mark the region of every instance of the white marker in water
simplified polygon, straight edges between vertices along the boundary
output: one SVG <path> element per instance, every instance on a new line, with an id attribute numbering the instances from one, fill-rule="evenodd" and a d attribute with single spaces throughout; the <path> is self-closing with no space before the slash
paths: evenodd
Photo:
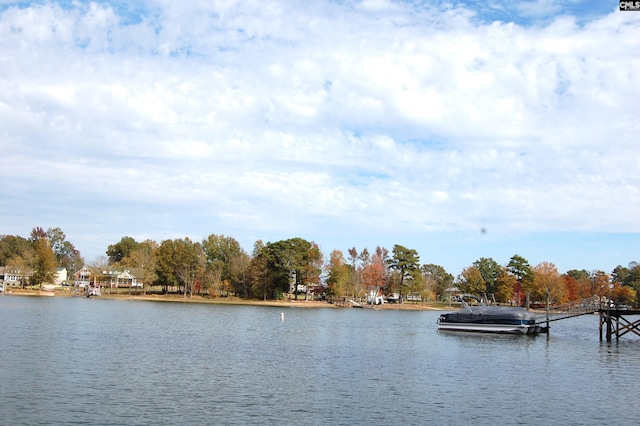
<path id="1" fill-rule="evenodd" d="M 284 321 L 284 313 L 281 313 L 281 321 Z"/>

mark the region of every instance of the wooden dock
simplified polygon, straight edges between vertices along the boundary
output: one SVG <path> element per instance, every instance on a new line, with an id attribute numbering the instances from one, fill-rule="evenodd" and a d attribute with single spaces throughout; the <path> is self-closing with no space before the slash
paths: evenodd
<path id="1" fill-rule="evenodd" d="M 640 336 L 640 319 L 632 320 L 627 318 L 631 316 L 640 316 L 640 310 L 634 309 L 616 309 L 608 308 L 599 310 L 600 316 L 600 322 L 599 329 L 601 342 L 603 339 L 603 334 L 607 342 L 611 342 L 614 335 L 617 340 L 626 334 L 631 333 Z"/>
<path id="2" fill-rule="evenodd" d="M 545 313 L 537 316 L 536 323 L 540 325 L 543 333 L 548 332 L 550 322 L 556 321 L 583 315 L 598 313 L 600 318 L 599 326 L 600 340 L 612 341 L 613 337 L 618 339 L 626 334 L 631 333 L 640 336 L 640 319 L 636 320 L 632 320 L 627 317 L 640 316 L 640 310 L 636 309 L 620 309 L 614 305 L 607 301 L 603 302 L 599 297 L 595 296 L 589 298 L 560 305 L 550 306 L 547 308 Z"/>

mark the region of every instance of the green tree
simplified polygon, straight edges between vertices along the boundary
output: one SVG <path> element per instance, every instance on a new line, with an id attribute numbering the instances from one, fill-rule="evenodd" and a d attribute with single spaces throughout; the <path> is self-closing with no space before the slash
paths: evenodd
<path id="1" fill-rule="evenodd" d="M 203 275 L 204 257 L 201 244 L 190 240 L 189 238 L 182 239 L 166 240 L 161 243 L 156 252 L 155 261 L 156 274 L 159 282 L 163 288 L 163 292 L 167 292 L 170 287 L 182 287 L 185 298 L 187 291 L 193 292 L 193 287 L 197 279 Z"/>
<path id="2" fill-rule="evenodd" d="M 206 256 L 206 261 L 207 269 L 214 278 L 214 281 L 229 282 L 236 291 L 246 296 L 247 292 L 245 272 L 248 266 L 248 256 L 241 247 L 236 239 L 222 235 L 211 234 L 206 239 L 202 241 L 202 246 Z"/>
<path id="3" fill-rule="evenodd" d="M 273 277 L 270 272 L 269 263 L 263 240 L 257 240 L 254 244 L 251 260 L 249 264 L 249 279 L 251 294 L 255 297 L 259 297 L 267 301 L 268 295 L 273 294 Z"/>
<path id="4" fill-rule="evenodd" d="M 498 281 L 500 277 L 504 272 L 502 267 L 494 260 L 491 258 L 485 258 L 483 257 L 478 260 L 473 263 L 473 264 L 480 272 L 482 276 L 485 283 L 486 288 L 485 293 L 490 294 L 495 294 L 497 290 Z"/>
<path id="5" fill-rule="evenodd" d="M 11 271 L 21 276 L 20 283 L 23 289 L 27 283 L 27 274 L 32 268 L 35 254 L 33 242 L 19 236 L 5 235 L 0 238 L 0 266 L 8 267 Z"/>
<path id="6" fill-rule="evenodd" d="M 431 292 L 436 300 L 441 300 L 445 295 L 445 290 L 453 286 L 454 279 L 453 275 L 447 272 L 443 266 L 432 264 L 426 264 L 422 266 L 421 271 L 427 286 L 427 290 Z"/>
<path id="7" fill-rule="evenodd" d="M 28 240 L 20 236 L 6 235 L 0 236 L 0 266 L 14 266 L 17 259 L 21 259 L 22 261 L 29 260 L 33 257 L 33 244 Z"/>
<path id="8" fill-rule="evenodd" d="M 389 269 L 395 270 L 399 272 L 399 288 L 401 293 L 404 286 L 406 277 L 412 277 L 415 272 L 419 270 L 419 256 L 416 250 L 407 248 L 399 245 L 394 245 L 392 250 L 393 256 L 388 262 Z"/>
<path id="9" fill-rule="evenodd" d="M 636 262 L 629 262 L 629 270 L 630 270 L 628 278 L 623 283 L 624 287 L 625 286 L 631 287 L 635 292 L 635 302 L 636 306 L 640 305 L 640 265 Z"/>
<path id="10" fill-rule="evenodd" d="M 205 264 L 205 254 L 199 242 L 194 242 L 188 238 L 177 240 L 176 255 L 177 260 L 176 271 L 177 276 L 183 288 L 183 295 L 186 299 L 187 291 L 192 298 L 195 283 L 204 276 Z"/>
<path id="11" fill-rule="evenodd" d="M 626 294 L 635 294 L 635 300 L 631 303 L 640 304 L 640 265 L 636 262 L 630 262 L 627 268 L 619 265 L 612 271 L 612 280 L 614 283 L 618 283 L 623 287 L 628 287 L 632 289 L 633 293 L 626 292 L 624 289 L 618 290 L 622 293 Z"/>
<path id="12" fill-rule="evenodd" d="M 84 261 L 80 255 L 80 252 L 75 248 L 73 244 L 66 240 L 66 234 L 59 228 L 49 228 L 46 232 L 46 236 L 49 240 L 50 244 L 55 256 L 56 262 L 58 266 L 66 269 L 70 274 L 75 272 L 84 266 Z"/>
<path id="13" fill-rule="evenodd" d="M 121 262 L 125 258 L 129 256 L 133 251 L 137 250 L 139 245 L 134 238 L 127 236 L 123 236 L 119 242 L 108 246 L 106 253 L 108 257 L 110 265 L 117 264 Z"/>
<path id="14" fill-rule="evenodd" d="M 233 278 L 234 291 L 242 297 L 247 297 L 249 293 L 249 281 L 248 274 L 251 258 L 243 249 L 240 254 L 231 259 L 230 272 Z"/>
<path id="15" fill-rule="evenodd" d="M 533 282 L 533 272 L 531 267 L 526 259 L 516 253 L 510 260 L 507 266 L 507 271 L 516 278 L 517 283 L 514 289 L 514 295 L 518 305 L 522 305 L 524 299 L 527 293 L 531 291 Z"/>
<path id="16" fill-rule="evenodd" d="M 315 278 L 309 275 L 309 263 L 314 261 L 310 256 L 313 244 L 301 238 L 291 238 L 293 239 L 283 240 L 273 243 L 267 243 L 264 248 L 263 252 L 267 259 L 275 289 L 285 293 L 294 292 L 297 300 L 298 293 L 296 290 L 298 284 L 308 286 Z"/>

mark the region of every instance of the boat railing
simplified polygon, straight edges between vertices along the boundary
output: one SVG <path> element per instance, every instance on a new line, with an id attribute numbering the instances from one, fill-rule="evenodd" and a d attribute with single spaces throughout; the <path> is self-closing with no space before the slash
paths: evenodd
<path id="1" fill-rule="evenodd" d="M 464 299 L 471 299 L 475 300 L 478 304 L 480 306 L 486 306 L 488 305 L 486 296 L 484 297 L 480 297 L 475 295 L 469 294 L 463 294 L 459 296 L 459 299 L 463 308 L 468 310 L 471 311 L 471 305 Z"/>

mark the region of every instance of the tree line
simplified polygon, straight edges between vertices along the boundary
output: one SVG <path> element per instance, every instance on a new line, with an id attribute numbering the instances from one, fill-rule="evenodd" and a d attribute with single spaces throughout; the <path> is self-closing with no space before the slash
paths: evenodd
<path id="1" fill-rule="evenodd" d="M 60 228 L 50 228 L 46 231 L 40 227 L 32 228 L 31 235 L 27 238 L 10 235 L 0 235 L 0 265 L 13 271 L 30 272 L 29 285 L 38 285 L 52 282 L 57 268 L 61 267 L 69 271 L 75 271 L 84 265 L 84 260 L 73 244 L 66 240 L 66 236 Z"/>
<path id="2" fill-rule="evenodd" d="M 532 267 L 522 255 L 514 254 L 504 266 L 491 258 L 480 258 L 464 269 L 455 277 L 442 266 L 430 263 L 421 264 L 418 251 L 395 244 L 391 250 L 378 246 L 372 253 L 367 249 L 332 250 L 326 260 L 317 243 L 299 238 L 264 243 L 260 240 L 255 242 L 252 253 L 246 253 L 234 237 L 212 234 L 201 241 L 194 241 L 188 238 L 165 240 L 159 243 L 152 240 L 138 241 L 128 235 L 108 246 L 104 256 L 91 266 L 135 271 L 136 278 L 147 288 L 157 286 L 164 292 L 179 292 L 186 296 L 198 295 L 215 296 L 233 295 L 244 298 L 275 299 L 287 294 L 307 298 L 313 291 L 330 298 L 358 298 L 370 293 L 381 294 L 398 293 L 402 298 L 412 294 L 422 300 L 444 300 L 455 292 L 492 295 L 498 303 L 522 305 L 528 296 L 532 302 L 562 303 L 595 295 L 608 297 L 620 304 L 639 304 L 640 265 L 633 261 L 626 267 L 618 266 L 609 274 L 602 271 L 573 270 L 561 274 L 552 262 L 543 262 Z M 26 238 L 4 234 L 0 239 L 0 266 L 31 272 L 29 285 L 38 285 L 52 281 L 56 268 L 63 267 L 72 274 L 84 266 L 85 261 L 60 228 L 51 228 L 46 231 L 38 227 Z"/>

